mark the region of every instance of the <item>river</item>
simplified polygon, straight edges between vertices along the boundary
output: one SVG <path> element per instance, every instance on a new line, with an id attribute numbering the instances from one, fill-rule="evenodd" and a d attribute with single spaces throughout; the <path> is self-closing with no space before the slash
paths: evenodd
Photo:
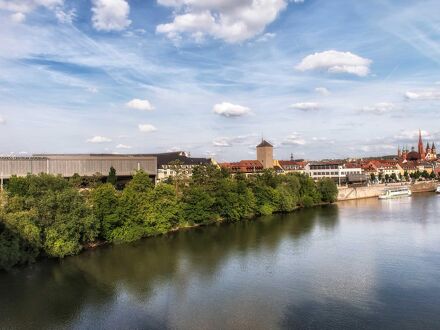
<path id="1" fill-rule="evenodd" d="M 275 215 L 244 222 L 191 229 L 126 245 L 106 246 L 60 261 L 46 260 L 25 268 L 16 269 L 11 273 L 0 273 L 0 328 L 39 329 L 43 328 L 104 329 L 379 329 L 440 329 L 440 195 L 420 194 L 409 198 L 381 201 L 374 199 L 343 202 L 336 205 L 303 210 L 285 215 Z"/>

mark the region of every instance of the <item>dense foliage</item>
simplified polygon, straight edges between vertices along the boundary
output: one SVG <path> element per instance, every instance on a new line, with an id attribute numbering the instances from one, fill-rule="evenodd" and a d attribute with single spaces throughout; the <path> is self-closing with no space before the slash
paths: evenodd
<path id="1" fill-rule="evenodd" d="M 112 169 L 106 184 L 97 176 L 87 179 L 75 176 L 69 180 L 44 174 L 24 177 L 14 177 L 9 180 L 6 191 L 1 195 L 0 222 L 0 269 L 8 269 L 12 266 L 31 262 L 41 256 L 62 258 L 66 256 L 76 254 L 85 247 L 101 242 L 131 242 L 147 236 L 163 234 L 181 227 L 213 223 L 219 221 L 238 221 L 260 215 L 266 215 L 276 212 L 289 212 L 299 207 L 309 207 L 317 204 L 334 202 L 337 194 L 337 188 L 331 180 L 323 180 L 316 183 L 306 175 L 278 175 L 272 171 L 266 171 L 260 175 L 249 177 L 242 175 L 232 175 L 213 166 L 201 166 L 194 169 L 192 178 L 188 179 L 178 176 L 176 180 L 154 186 L 148 175 L 141 171 L 135 174 L 132 180 L 120 192 L 115 188 L 116 174 Z M 85 182 L 89 188 L 83 189 Z"/>

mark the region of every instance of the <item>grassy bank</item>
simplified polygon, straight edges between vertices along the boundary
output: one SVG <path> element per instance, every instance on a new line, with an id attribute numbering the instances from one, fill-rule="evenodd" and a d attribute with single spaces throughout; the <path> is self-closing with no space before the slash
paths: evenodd
<path id="1" fill-rule="evenodd" d="M 134 241 L 144 237 L 162 234 L 185 227 L 205 225 L 221 221 L 233 222 L 278 212 L 290 212 L 301 207 L 308 207 L 336 201 L 337 192 L 336 185 L 330 180 L 315 181 L 304 175 L 277 175 L 272 171 L 266 171 L 260 175 L 247 178 L 241 175 L 232 175 L 213 166 L 200 166 L 194 170 L 192 178 L 188 179 L 179 175 L 168 183 L 162 183 L 154 186 L 145 172 L 138 172 L 124 189 L 119 191 L 110 183 L 95 185 L 89 189 L 83 190 L 79 189 L 77 179 L 68 181 L 62 178 L 43 174 L 37 176 L 32 175 L 22 178 L 11 178 L 2 197 L 0 212 L 0 269 L 9 269 L 14 266 L 30 263 L 41 257 L 62 258 L 66 256 L 78 254 L 84 247 L 92 247 L 104 243 L 121 243 Z"/>

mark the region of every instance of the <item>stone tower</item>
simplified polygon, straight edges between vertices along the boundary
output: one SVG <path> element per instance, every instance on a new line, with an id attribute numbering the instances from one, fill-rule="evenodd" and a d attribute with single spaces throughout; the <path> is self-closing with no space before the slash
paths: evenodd
<path id="1" fill-rule="evenodd" d="M 257 152 L 257 160 L 260 161 L 263 166 L 264 169 L 273 168 L 273 146 L 268 142 L 264 140 L 262 140 L 260 144 L 256 146 Z"/>

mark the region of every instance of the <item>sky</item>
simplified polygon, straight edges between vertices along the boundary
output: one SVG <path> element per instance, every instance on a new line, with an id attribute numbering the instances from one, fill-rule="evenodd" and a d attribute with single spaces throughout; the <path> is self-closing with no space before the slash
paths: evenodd
<path id="1" fill-rule="evenodd" d="M 0 154 L 26 156 L 35 153 L 151 153 L 184 150 L 193 156 L 212 157 L 219 161 L 255 159 L 255 146 L 263 138 L 274 144 L 276 159 L 302 158 L 311 159 L 356 157 L 396 154 L 398 145 L 416 146 L 419 128 L 426 142 L 440 143 L 440 5 L 440 1 L 374 0 L 368 1 L 332 0 L 0 0 Z"/>

